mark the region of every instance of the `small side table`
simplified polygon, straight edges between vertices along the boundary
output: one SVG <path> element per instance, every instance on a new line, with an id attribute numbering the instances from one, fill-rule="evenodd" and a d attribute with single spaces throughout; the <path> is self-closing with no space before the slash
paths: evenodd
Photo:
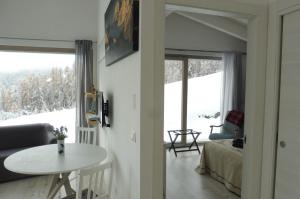
<path id="1" fill-rule="evenodd" d="M 200 154 L 200 150 L 197 143 L 197 139 L 201 133 L 202 132 L 197 132 L 192 129 L 189 129 L 185 130 L 169 130 L 168 132 L 171 143 L 171 148 L 170 146 L 169 151 L 173 149 L 174 152 L 176 157 L 177 157 L 177 153 L 183 152 L 194 151 L 198 151 L 199 155 Z M 178 137 L 183 135 L 191 135 L 193 138 L 193 142 L 188 146 L 176 146 L 175 148 L 175 143 L 176 143 Z M 187 148 L 189 149 L 184 149 L 180 150 L 176 149 L 177 148 Z M 196 149 L 192 149 L 192 148 L 195 144 Z M 172 135 L 175 135 L 175 137 L 173 140 Z"/>

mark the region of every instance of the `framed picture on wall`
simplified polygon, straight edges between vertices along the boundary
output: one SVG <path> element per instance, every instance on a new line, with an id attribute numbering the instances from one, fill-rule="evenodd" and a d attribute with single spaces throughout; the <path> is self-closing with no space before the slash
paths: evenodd
<path id="1" fill-rule="evenodd" d="M 139 1 L 135 0 L 111 0 L 105 14 L 105 55 L 106 65 L 108 66 L 120 60 L 137 51 L 139 47 Z"/>

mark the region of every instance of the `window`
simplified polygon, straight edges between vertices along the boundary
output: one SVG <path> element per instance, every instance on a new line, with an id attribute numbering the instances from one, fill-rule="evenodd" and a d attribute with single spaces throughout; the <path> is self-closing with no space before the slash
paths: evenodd
<path id="1" fill-rule="evenodd" d="M 218 125 L 221 123 L 220 116 L 221 105 L 222 81 L 223 80 L 222 75 L 223 64 L 222 60 L 202 59 L 188 59 L 188 85 L 187 108 L 187 128 L 202 132 L 203 133 L 199 136 L 199 140 L 207 140 L 209 135 L 210 129 L 209 125 Z M 188 137 L 187 140 L 188 142 L 192 141 L 192 137 Z M 214 129 L 215 133 L 219 129 Z"/>
<path id="2" fill-rule="evenodd" d="M 165 63 L 165 86 L 164 93 L 165 91 L 164 98 L 164 133 L 164 138 L 165 142 L 170 140 L 167 130 L 172 130 L 181 129 L 181 122 L 182 118 L 181 114 L 182 94 L 182 89 L 183 67 L 183 61 L 181 60 L 166 60 Z M 180 142 L 181 138 L 180 137 L 176 140 Z"/>
<path id="3" fill-rule="evenodd" d="M 167 57 L 165 64 L 165 72 L 164 117 L 164 142 L 170 142 L 169 136 L 167 132 L 168 130 L 185 129 L 191 129 L 202 132 L 202 133 L 198 139 L 203 141 L 208 139 L 210 129 L 210 125 L 220 125 L 221 96 L 223 84 L 223 60 L 219 57 L 206 58 L 176 57 Z M 183 143 L 192 141 L 192 137 L 187 136 L 178 141 Z"/>
<path id="4" fill-rule="evenodd" d="M 74 71 L 75 59 L 75 54 L 52 53 L 18 52 L 0 51 L 0 126 L 36 123 L 49 123 L 55 127 L 66 126 L 69 132 L 66 142 L 75 142 L 75 75 Z"/>

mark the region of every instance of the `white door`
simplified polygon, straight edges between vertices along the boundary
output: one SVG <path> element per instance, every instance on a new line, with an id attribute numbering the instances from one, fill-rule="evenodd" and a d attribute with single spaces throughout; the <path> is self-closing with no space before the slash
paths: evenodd
<path id="1" fill-rule="evenodd" d="M 275 188 L 275 199 L 300 199 L 300 11 L 297 11 L 284 16 L 283 21 L 282 52 L 281 78 L 279 111 L 278 136 L 277 161 Z"/>

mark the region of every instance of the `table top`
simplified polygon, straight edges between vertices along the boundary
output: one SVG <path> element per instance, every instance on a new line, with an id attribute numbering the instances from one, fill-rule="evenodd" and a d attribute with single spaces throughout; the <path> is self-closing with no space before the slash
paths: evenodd
<path id="1" fill-rule="evenodd" d="M 105 149 L 101 147 L 88 144 L 79 144 L 65 144 L 65 150 L 64 154 L 58 154 L 57 144 L 46 145 L 35 147 L 20 151 L 11 155 L 4 160 L 4 166 L 9 170 L 18 173 L 34 175 L 47 175 L 52 174 L 65 173 L 95 165 L 99 163 L 105 159 L 107 154 Z"/>

